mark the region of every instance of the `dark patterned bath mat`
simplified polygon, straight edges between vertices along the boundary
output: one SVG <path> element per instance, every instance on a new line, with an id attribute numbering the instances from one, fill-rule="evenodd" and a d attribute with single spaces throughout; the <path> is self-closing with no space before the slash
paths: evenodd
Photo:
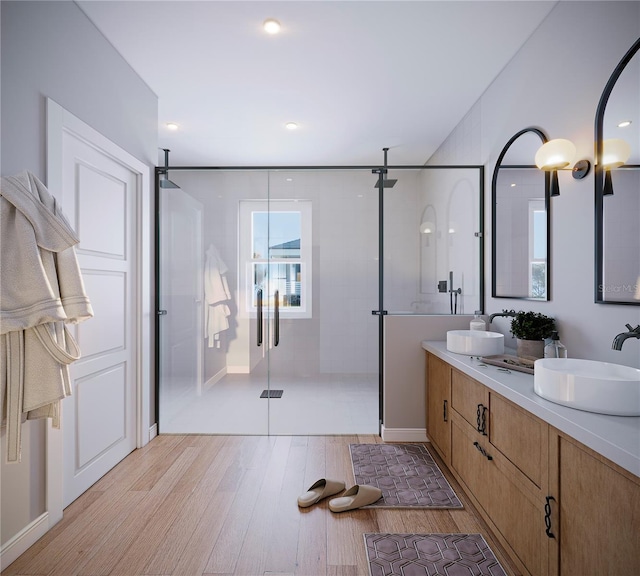
<path id="1" fill-rule="evenodd" d="M 378 487 L 382 492 L 382 498 L 366 508 L 463 508 L 463 506 L 431 455 L 424 446 L 416 444 L 349 444 L 350 451 L 356 484 L 366 484 Z"/>
<path id="2" fill-rule="evenodd" d="M 368 561 L 370 576 L 406 576 L 410 575 L 441 576 L 465 575 L 470 576 L 507 576 L 505 572 L 481 534 L 370 534 L 364 534 L 364 538 Z"/>

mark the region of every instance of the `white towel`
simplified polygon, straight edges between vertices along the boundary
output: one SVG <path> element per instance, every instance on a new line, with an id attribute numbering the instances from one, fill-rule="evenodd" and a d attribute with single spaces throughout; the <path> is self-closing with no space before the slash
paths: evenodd
<path id="1" fill-rule="evenodd" d="M 208 347 L 214 347 L 215 335 L 229 328 L 228 318 L 230 311 L 229 307 L 223 303 L 231 298 L 226 276 L 227 268 L 218 251 L 214 246 L 210 245 L 206 252 L 206 259 L 204 273 L 205 319 L 205 336 L 208 340 Z"/>
<path id="2" fill-rule="evenodd" d="M 230 315 L 230 308 L 225 304 L 218 304 L 210 307 L 207 328 L 208 347 L 210 348 L 214 347 L 215 335 L 229 328 L 228 316 Z"/>

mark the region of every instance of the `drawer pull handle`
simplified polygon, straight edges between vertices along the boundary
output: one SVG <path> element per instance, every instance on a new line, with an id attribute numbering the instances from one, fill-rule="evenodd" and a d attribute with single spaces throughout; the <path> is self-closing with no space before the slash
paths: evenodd
<path id="1" fill-rule="evenodd" d="M 488 454 L 484 448 L 477 442 L 472 443 L 480 453 L 489 460 L 493 460 L 492 456 Z"/>
<path id="2" fill-rule="evenodd" d="M 477 431 L 481 433 L 485 436 L 487 435 L 486 428 L 486 416 L 487 408 L 482 404 L 477 404 Z"/>
<path id="3" fill-rule="evenodd" d="M 445 399 L 443 402 L 443 421 L 446 422 L 448 421 L 448 401 Z"/>
<path id="4" fill-rule="evenodd" d="M 555 538 L 555 535 L 551 531 L 551 510 L 550 501 L 555 501 L 555 498 L 551 496 L 546 496 L 546 503 L 544 508 L 545 510 L 545 517 L 544 517 L 546 529 L 545 530 L 546 535 L 550 538 Z"/>

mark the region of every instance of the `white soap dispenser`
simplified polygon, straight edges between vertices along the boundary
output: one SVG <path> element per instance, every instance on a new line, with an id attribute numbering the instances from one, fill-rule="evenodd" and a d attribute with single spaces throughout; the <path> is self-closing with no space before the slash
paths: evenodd
<path id="1" fill-rule="evenodd" d="M 473 319 L 470 323 L 470 330 L 486 331 L 486 322 L 480 317 L 481 311 L 476 311 Z"/>
<path id="2" fill-rule="evenodd" d="M 544 358 L 567 358 L 567 350 L 565 346 L 560 342 L 559 337 L 557 331 L 553 331 L 551 338 L 544 348 Z"/>

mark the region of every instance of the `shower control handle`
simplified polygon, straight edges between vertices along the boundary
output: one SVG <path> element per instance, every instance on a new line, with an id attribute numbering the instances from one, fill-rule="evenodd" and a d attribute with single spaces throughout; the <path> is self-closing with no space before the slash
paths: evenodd
<path id="1" fill-rule="evenodd" d="M 257 346 L 261 346 L 263 339 L 263 291 L 261 288 L 257 290 Z"/>
<path id="2" fill-rule="evenodd" d="M 276 290 L 274 296 L 275 303 L 274 304 L 274 346 L 278 346 L 279 342 L 280 330 L 280 323 L 279 300 L 279 290 Z"/>

